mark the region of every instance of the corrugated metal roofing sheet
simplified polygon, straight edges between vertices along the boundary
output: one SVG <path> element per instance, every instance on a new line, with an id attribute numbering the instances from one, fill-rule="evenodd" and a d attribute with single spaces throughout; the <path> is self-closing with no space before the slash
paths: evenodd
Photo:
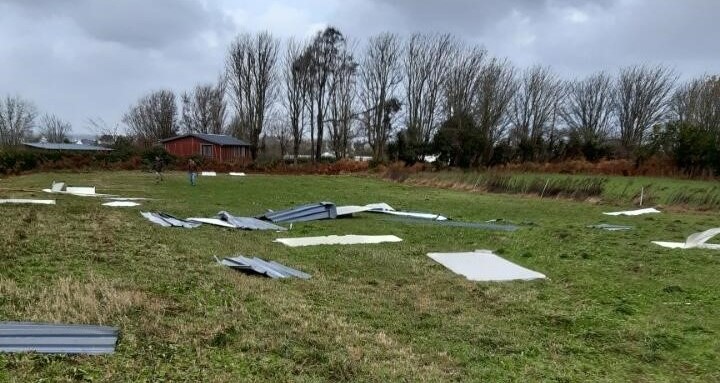
<path id="1" fill-rule="evenodd" d="M 24 145 L 32 148 L 48 150 L 58 150 L 81 151 L 111 151 L 112 149 L 94 145 L 71 144 L 59 143 L 39 143 L 24 143 Z"/>
<path id="2" fill-rule="evenodd" d="M 321 202 L 319 203 L 303 205 L 285 210 L 274 212 L 269 212 L 259 217 L 276 223 L 281 222 L 300 222 L 327 219 L 335 219 L 337 216 L 336 206 L 330 202 Z"/>
<path id="3" fill-rule="evenodd" d="M 222 211 L 217 214 L 220 219 L 233 225 L 237 228 L 249 230 L 270 230 L 283 231 L 287 230 L 286 228 L 251 217 L 236 217 L 225 211 Z"/>
<path id="4" fill-rule="evenodd" d="M 0 352 L 29 352 L 75 354 L 100 354 L 113 353 L 117 342 L 118 328 L 102 326 L 78 325 L 49 324 L 25 322 L 0 322 Z"/>
<path id="5" fill-rule="evenodd" d="M 273 261 L 266 261 L 257 257 L 250 258 L 242 256 L 237 256 L 232 258 L 224 258 L 220 263 L 231 268 L 242 271 L 249 271 L 270 277 L 274 279 L 281 278 L 295 277 L 303 279 L 309 279 L 312 277 L 308 274 Z"/>
<path id="6" fill-rule="evenodd" d="M 185 220 L 180 219 L 168 214 L 159 212 L 141 212 L 141 215 L 152 222 L 165 227 L 174 227 L 195 228 L 200 226 L 200 223 L 192 222 Z"/>

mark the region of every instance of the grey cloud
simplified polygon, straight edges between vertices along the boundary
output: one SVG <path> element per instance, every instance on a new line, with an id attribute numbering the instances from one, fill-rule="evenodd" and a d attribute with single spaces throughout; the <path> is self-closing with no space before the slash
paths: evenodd
<path id="1" fill-rule="evenodd" d="M 106 41 L 141 49 L 146 48 L 160 49 L 174 42 L 192 38 L 202 31 L 230 26 L 217 9 L 204 7 L 201 3 L 195 0 L 116 0 L 108 1 L 86 0 L 70 0 L 65 2 L 46 0 L 32 1 L 10 0 L 9 3 L 40 20 L 55 17 L 61 17 L 69 19 L 89 36 L 97 40 Z"/>

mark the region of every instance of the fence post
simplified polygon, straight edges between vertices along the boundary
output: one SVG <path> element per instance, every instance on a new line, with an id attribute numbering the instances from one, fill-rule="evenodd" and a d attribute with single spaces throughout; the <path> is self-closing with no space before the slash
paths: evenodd
<path id="1" fill-rule="evenodd" d="M 644 195 L 644 187 L 641 187 L 641 191 L 640 200 L 639 206 L 642 207 L 643 203 Z"/>
<path id="2" fill-rule="evenodd" d="M 543 198 L 544 194 L 549 183 L 549 179 L 547 179 L 540 196 L 541 200 Z"/>

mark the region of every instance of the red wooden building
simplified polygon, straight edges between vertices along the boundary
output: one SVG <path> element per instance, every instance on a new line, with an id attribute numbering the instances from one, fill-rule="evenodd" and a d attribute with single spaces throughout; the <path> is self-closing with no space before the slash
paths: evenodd
<path id="1" fill-rule="evenodd" d="M 182 157 L 187 157 L 196 155 L 201 156 L 221 162 L 251 162 L 250 144 L 229 135 L 207 134 L 194 133 L 168 138 L 160 141 L 168 152 L 174 155 Z"/>

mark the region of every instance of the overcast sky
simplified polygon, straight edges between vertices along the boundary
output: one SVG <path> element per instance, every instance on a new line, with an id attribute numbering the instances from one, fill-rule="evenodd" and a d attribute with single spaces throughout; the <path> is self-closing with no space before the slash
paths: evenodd
<path id="1" fill-rule="evenodd" d="M 239 32 L 269 30 L 279 37 L 307 37 L 326 25 L 335 25 L 348 37 L 361 40 L 384 30 L 405 34 L 416 32 L 452 32 L 468 41 L 485 46 L 492 55 L 507 57 L 520 67 L 536 64 L 551 65 L 562 77 L 571 78 L 599 70 L 616 71 L 619 66 L 637 63 L 663 63 L 675 68 L 685 78 L 720 72 L 720 40 L 717 28 L 720 0 L 322 0 L 234 1 L 228 0 L 0 0 L 0 95 L 18 95 L 33 101 L 41 112 L 56 114 L 72 123 L 75 132 L 88 132 L 86 119 L 99 116 L 111 124 L 119 122 L 123 113 L 142 95 L 154 89 L 166 88 L 181 92 L 200 82 L 214 81 L 222 69 L 227 45 Z"/>

